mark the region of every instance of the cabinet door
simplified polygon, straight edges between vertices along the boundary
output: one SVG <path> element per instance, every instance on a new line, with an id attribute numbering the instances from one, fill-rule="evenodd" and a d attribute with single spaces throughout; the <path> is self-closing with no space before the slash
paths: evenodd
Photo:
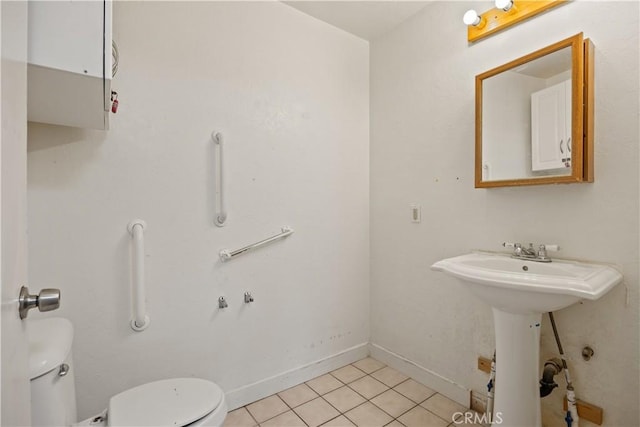
<path id="1" fill-rule="evenodd" d="M 29 64 L 65 71 L 85 76 L 103 78 L 105 74 L 103 66 L 104 61 L 105 5 L 103 1 L 30 1 L 28 6 L 29 16 L 28 59 Z"/>
<path id="2" fill-rule="evenodd" d="M 28 88 L 28 121 L 96 129 L 108 129 L 109 119 L 111 88 L 111 0 L 100 1 L 28 1 Z"/>
<path id="3" fill-rule="evenodd" d="M 534 93 L 531 96 L 532 134 L 532 171 L 539 171 L 555 169 L 565 169 L 570 155 L 570 140 L 571 128 L 570 124 L 571 94 L 571 85 L 569 81 L 555 85 Z"/>

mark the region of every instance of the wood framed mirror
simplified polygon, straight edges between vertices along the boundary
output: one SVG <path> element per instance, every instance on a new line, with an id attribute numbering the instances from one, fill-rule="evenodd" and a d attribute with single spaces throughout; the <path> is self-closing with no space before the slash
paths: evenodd
<path id="1" fill-rule="evenodd" d="M 475 188 L 481 188 L 564 183 L 593 182 L 593 52 L 593 44 L 580 33 L 476 76 L 476 95 Z"/>

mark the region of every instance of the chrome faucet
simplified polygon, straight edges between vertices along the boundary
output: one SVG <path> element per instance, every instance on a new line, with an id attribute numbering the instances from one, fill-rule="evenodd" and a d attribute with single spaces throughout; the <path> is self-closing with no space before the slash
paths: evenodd
<path id="1" fill-rule="evenodd" d="M 560 249 L 558 245 L 550 245 L 540 244 L 536 250 L 533 243 L 529 243 L 529 247 L 524 247 L 519 243 L 504 242 L 503 247 L 511 247 L 514 249 L 512 255 L 513 258 L 524 259 L 537 262 L 549 262 L 553 261 L 547 256 L 547 251 L 557 251 Z"/>

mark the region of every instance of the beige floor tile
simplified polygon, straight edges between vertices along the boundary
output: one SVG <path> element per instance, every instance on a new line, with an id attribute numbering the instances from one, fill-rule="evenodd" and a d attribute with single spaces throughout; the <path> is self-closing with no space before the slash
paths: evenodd
<path id="1" fill-rule="evenodd" d="M 340 413 L 322 398 L 319 397 L 296 408 L 294 410 L 304 421 L 309 427 L 316 427 L 340 415 Z"/>
<path id="2" fill-rule="evenodd" d="M 367 399 L 370 399 L 387 390 L 388 390 L 388 387 L 370 376 L 366 376 L 349 384 L 350 389 L 351 388 Z"/>
<path id="3" fill-rule="evenodd" d="M 321 427 L 355 427 L 353 423 L 347 419 L 344 415 L 340 415 L 340 416 L 333 419 L 322 425 Z"/>
<path id="4" fill-rule="evenodd" d="M 347 386 L 344 386 L 340 388 L 324 395 L 323 398 L 342 413 L 343 413 L 365 402 L 365 399 L 360 395 Z"/>
<path id="5" fill-rule="evenodd" d="M 372 376 L 386 385 L 390 387 L 394 387 L 409 378 L 409 377 L 396 370 L 392 368 L 387 366 L 371 374 Z"/>
<path id="6" fill-rule="evenodd" d="M 246 408 L 242 407 L 228 413 L 225 419 L 223 426 L 226 427 L 252 427 L 257 425 L 257 423 L 247 410 Z"/>
<path id="7" fill-rule="evenodd" d="M 260 424 L 261 427 L 306 427 L 306 425 L 302 419 L 296 414 L 290 410 L 271 419 L 267 421 Z"/>
<path id="8" fill-rule="evenodd" d="M 432 396 L 437 392 L 417 382 L 412 379 L 409 379 L 405 381 L 394 387 L 394 389 L 406 397 L 412 400 L 417 403 L 420 403 Z"/>
<path id="9" fill-rule="evenodd" d="M 415 406 L 417 404 L 394 390 L 388 390 L 372 399 L 371 402 L 372 403 L 390 415 L 394 418 L 396 418 Z"/>
<path id="10" fill-rule="evenodd" d="M 258 401 L 247 406 L 248 410 L 257 422 L 261 423 L 274 417 L 289 410 L 289 408 L 276 394 Z"/>
<path id="11" fill-rule="evenodd" d="M 421 406 L 449 422 L 453 421 L 452 418 L 453 414 L 457 412 L 466 412 L 468 409 L 454 401 L 438 393 L 437 393 L 422 403 Z"/>
<path id="12" fill-rule="evenodd" d="M 370 357 L 356 361 L 353 365 L 364 372 L 369 374 L 382 368 L 386 366 L 385 364 L 377 360 Z"/>
<path id="13" fill-rule="evenodd" d="M 302 404 L 314 399 L 318 397 L 318 394 L 305 384 L 300 384 L 300 385 L 293 387 L 277 394 L 288 405 L 292 408 L 294 408 Z"/>
<path id="14" fill-rule="evenodd" d="M 381 427 L 387 424 L 394 419 L 370 402 L 367 402 L 343 414 L 357 426 L 362 427 Z"/>
<path id="15" fill-rule="evenodd" d="M 331 372 L 332 375 L 341 381 L 346 384 L 358 379 L 366 375 L 364 372 L 355 367 L 351 365 L 348 365 L 341 368 Z"/>
<path id="16" fill-rule="evenodd" d="M 419 406 L 417 406 L 412 409 L 398 418 L 401 423 L 408 427 L 446 427 L 449 423 L 434 414 Z"/>
<path id="17" fill-rule="evenodd" d="M 231 412 L 227 416 L 223 427 L 254 427 L 258 425 L 268 427 L 355 427 L 459 427 L 453 421 L 453 415 L 457 412 L 472 412 L 458 403 L 441 395 L 392 368 L 375 359 L 368 357 L 306 382 Z M 477 424 L 465 424 L 471 427 L 477 427 Z"/>
<path id="18" fill-rule="evenodd" d="M 317 393 L 321 395 L 325 394 L 331 391 L 343 386 L 343 384 L 330 374 L 328 374 L 315 378 L 305 383 Z"/>

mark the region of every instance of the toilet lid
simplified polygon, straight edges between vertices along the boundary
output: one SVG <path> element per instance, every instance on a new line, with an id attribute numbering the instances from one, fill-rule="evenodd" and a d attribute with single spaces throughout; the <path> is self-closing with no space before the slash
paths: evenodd
<path id="1" fill-rule="evenodd" d="M 110 398 L 108 410 L 108 425 L 113 426 L 183 426 L 198 420 L 216 409 L 222 400 L 223 396 L 222 390 L 214 383 L 202 379 L 192 378 L 177 378 L 148 383 L 125 391 Z"/>

